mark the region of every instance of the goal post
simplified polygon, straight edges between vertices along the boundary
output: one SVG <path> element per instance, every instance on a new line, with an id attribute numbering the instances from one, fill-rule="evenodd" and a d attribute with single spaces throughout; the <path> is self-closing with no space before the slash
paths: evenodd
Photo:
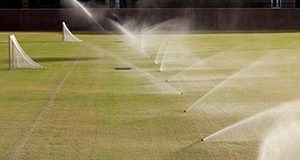
<path id="1" fill-rule="evenodd" d="M 67 42 L 82 42 L 82 40 L 81 40 L 74 35 L 72 33 L 68 28 L 65 22 L 62 22 L 62 41 Z"/>
<path id="2" fill-rule="evenodd" d="M 29 69 L 40 69 L 38 70 L 46 69 L 46 68 L 36 62 L 29 57 L 22 48 L 14 35 L 10 35 L 9 38 L 9 68 L 10 70 Z"/>

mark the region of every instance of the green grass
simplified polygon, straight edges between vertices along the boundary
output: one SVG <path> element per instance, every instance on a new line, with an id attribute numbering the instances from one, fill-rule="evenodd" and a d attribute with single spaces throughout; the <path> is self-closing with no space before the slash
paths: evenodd
<path id="1" fill-rule="evenodd" d="M 163 93 L 166 87 L 140 70 L 144 71 L 162 81 L 185 69 L 172 69 L 174 64 L 166 65 L 167 71 L 158 73 L 159 66 L 154 64 L 155 56 L 161 42 L 166 35 L 153 35 L 148 37 L 152 47 L 147 49 L 148 58 L 142 55 L 125 43 L 116 43 L 123 36 L 82 34 L 78 37 L 85 41 L 84 43 L 71 43 L 61 42 L 61 37 L 59 33 L 28 32 L 29 33 L 18 32 L 14 33 L 27 54 L 48 69 L 43 71 L 33 70 L 9 71 L 7 62 L 8 56 L 7 36 L 11 33 L 1 32 L 0 38 L 0 159 L 8 159 L 15 156 L 19 159 L 71 159 L 110 159 L 139 160 L 172 159 L 227 160 L 256 159 L 259 142 L 198 142 L 201 138 L 249 116 L 271 107 L 261 108 L 257 106 L 243 110 L 243 114 L 213 114 L 194 111 L 184 114 L 183 111 L 216 86 L 232 75 L 238 72 L 269 52 L 277 52 L 273 58 L 281 58 L 286 60 L 285 56 L 299 52 L 300 33 L 266 33 L 206 34 L 172 35 L 170 41 L 174 40 L 178 43 L 185 43 L 188 48 L 193 48 L 193 56 L 203 60 L 224 51 L 224 58 L 211 60 L 210 65 L 214 66 L 219 65 L 224 68 L 188 71 L 187 75 L 191 77 L 213 77 L 205 81 L 179 82 L 169 82 L 174 87 L 185 92 L 184 95 L 170 94 Z M 295 79 L 289 79 L 289 83 L 294 82 L 296 86 L 289 87 L 273 95 L 269 94 L 274 86 L 267 86 L 262 83 L 259 87 L 251 89 L 239 88 L 244 95 L 235 95 L 238 91 L 231 91 L 236 102 L 245 103 L 245 97 L 249 97 L 251 102 L 261 96 L 261 101 L 268 100 L 272 104 L 278 101 L 283 102 L 297 98 L 299 94 L 295 90 L 299 88 Z M 296 77 L 300 73 L 296 66 L 285 64 L 283 69 L 275 68 L 280 73 L 287 73 L 286 67 Z M 115 67 L 131 67 L 129 63 L 137 67 L 130 71 L 115 71 Z M 228 93 L 226 88 L 216 92 L 218 97 L 225 97 Z M 180 59 L 173 58 L 179 55 L 168 54 L 166 58 L 172 58 L 177 63 L 181 63 Z M 16 148 L 28 138 L 23 148 L 16 153 Z M 215 104 L 213 95 L 207 101 L 209 107 L 211 101 Z M 30 135 L 26 135 L 33 126 L 37 124 Z M 250 72 L 260 71 L 259 67 Z M 263 79 L 271 83 L 273 79 Z M 251 96 L 261 92 L 260 96 Z"/>

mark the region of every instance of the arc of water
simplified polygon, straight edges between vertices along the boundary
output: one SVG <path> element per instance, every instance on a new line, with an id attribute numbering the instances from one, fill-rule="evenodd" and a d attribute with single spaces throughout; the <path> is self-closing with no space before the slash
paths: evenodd
<path id="1" fill-rule="evenodd" d="M 267 113 L 272 112 L 270 111 L 264 111 L 266 112 L 259 113 L 249 118 L 243 120 L 227 127 L 216 132 L 204 138 L 203 137 L 203 141 L 207 141 L 211 139 L 212 137 L 216 137 L 215 136 L 225 132 L 231 129 L 241 125 L 242 124 L 249 122 L 257 118 L 258 117 L 259 117 L 266 114 Z"/>
<path id="2" fill-rule="evenodd" d="M 110 22 L 126 35 L 132 42 L 138 45 L 139 45 L 140 49 L 133 48 L 135 49 L 139 52 L 143 54 L 143 55 L 150 56 L 148 55 L 147 55 L 144 49 L 144 41 L 142 36 L 138 38 L 128 31 L 128 30 L 118 23 L 112 20 L 110 20 Z M 92 20 L 93 20 L 96 25 L 103 31 L 109 32 L 105 30 L 94 17 L 93 15 L 83 4 L 76 0 L 72 0 L 75 4 L 81 8 L 84 13 Z M 148 33 L 154 30 L 158 27 L 170 21 L 169 19 L 168 21 L 164 22 L 161 23 L 147 31 Z"/>
<path id="3" fill-rule="evenodd" d="M 127 36 L 129 37 L 130 41 L 136 45 L 138 42 L 139 41 L 138 38 L 131 33 L 124 27 L 120 24 L 113 20 L 109 20 L 110 24 L 111 23 L 116 27 L 123 33 Z"/>
<path id="4" fill-rule="evenodd" d="M 111 19 L 110 18 L 109 22 L 119 29 L 126 37 L 128 37 L 129 40 L 131 44 L 130 44 L 132 48 L 139 52 L 140 53 L 141 53 L 145 56 L 149 57 L 149 55 L 145 52 L 144 47 L 144 42 L 143 38 L 145 37 L 139 36 L 141 37 L 136 36 L 130 31 L 117 22 Z M 120 38 L 119 36 L 118 38 Z"/>
<path id="5" fill-rule="evenodd" d="M 278 122 L 277 126 L 273 128 L 266 134 L 261 143 L 259 149 L 258 160 L 290 160 L 294 160 L 299 159 L 299 152 L 300 142 L 299 144 L 300 138 L 299 140 L 300 134 L 300 124 L 298 119 L 291 119 L 287 120 L 288 119 Z"/>
<path id="6" fill-rule="evenodd" d="M 79 9 L 80 7 L 84 13 L 99 27 L 102 31 L 106 31 L 105 30 L 94 17 L 92 13 L 82 4 L 78 1 L 76 0 L 72 0 L 78 7 L 79 5 Z"/>
<path id="7" fill-rule="evenodd" d="M 190 70 L 193 69 L 198 66 L 206 63 L 210 60 L 213 59 L 218 56 L 226 54 L 229 52 L 237 50 L 243 46 L 245 45 L 240 45 L 240 46 L 229 49 L 227 51 L 223 51 L 208 57 L 209 58 L 204 59 L 206 60 L 200 61 L 200 62 L 190 66 L 190 67 L 187 68 L 177 73 L 168 79 L 168 81 L 172 81 L 176 77 L 184 73 L 185 72 Z"/>
<path id="8" fill-rule="evenodd" d="M 271 128 L 272 128 L 272 125 L 272 124 L 276 124 L 276 122 L 277 122 L 284 118 L 282 117 L 292 118 L 298 114 L 300 112 L 295 112 L 300 108 L 298 108 L 300 101 L 298 100 L 294 100 L 296 101 L 285 102 L 281 104 L 278 104 L 278 106 L 274 108 L 258 113 L 252 116 L 242 120 L 229 126 L 214 133 L 204 138 L 203 137 L 203 141 L 210 141 L 214 140 L 216 136 L 223 134 L 233 129 L 240 127 L 241 125 L 245 125 L 249 126 L 249 123 L 257 121 L 259 118 L 260 120 L 260 122 L 264 122 L 263 118 L 268 117 L 273 117 L 274 121 L 273 123 L 267 125 L 271 125 L 271 126 L 267 126 Z M 261 136 L 265 135 L 260 133 L 257 135 Z M 268 128 L 265 128 L 263 129 L 268 130 Z M 253 127 L 254 131 L 256 130 Z M 258 130 L 259 132 L 262 130 Z"/>
<path id="9" fill-rule="evenodd" d="M 158 29 L 162 26 L 168 24 L 172 19 L 168 19 L 170 20 L 167 20 L 163 22 L 156 24 L 153 25 L 147 28 L 142 31 L 140 36 L 141 42 L 141 47 L 144 52 L 145 49 L 145 38 L 144 40 L 145 35 L 151 34 L 151 33 L 157 29 Z M 161 44 L 157 53 L 159 53 L 163 52 L 164 48 L 163 50 L 164 45 L 165 47 L 166 41 L 167 38 L 165 37 Z M 155 64 L 159 64 L 160 62 L 159 58 L 160 54 L 156 54 Z M 176 18 L 172 18 L 174 19 Z"/>
<path id="10" fill-rule="evenodd" d="M 100 30 L 104 31 L 108 33 L 112 33 L 104 29 L 94 17 L 92 13 L 82 4 L 78 1 L 76 0 L 72 0 L 78 7 L 79 5 L 80 10 L 81 8 L 83 12 L 100 28 Z M 116 22 L 112 20 L 110 20 L 110 22 L 123 32 L 125 35 L 129 37 L 129 39 L 134 40 L 138 39 L 137 38 L 129 34 L 128 35 L 128 31 L 126 29 Z M 133 49 L 135 49 L 139 52 L 141 52 L 141 51 L 135 48 Z M 121 38 L 119 37 L 118 37 L 119 39 Z M 142 53 L 144 53 L 143 51 Z"/>
<path id="11" fill-rule="evenodd" d="M 162 72 L 163 70 L 165 60 L 166 62 L 167 55 L 168 55 L 170 51 L 169 52 L 170 46 L 170 45 L 168 42 L 165 46 L 164 52 L 162 53 L 162 57 L 160 65 L 160 67 L 159 71 Z"/>
<path id="12" fill-rule="evenodd" d="M 161 44 L 158 50 L 156 55 L 155 64 L 160 64 L 162 60 L 162 57 L 164 53 L 165 49 L 167 45 L 167 38 L 164 38 L 164 39 Z"/>
<path id="13" fill-rule="evenodd" d="M 166 44 L 164 46 L 164 52 L 163 52 L 159 71 L 161 72 L 167 70 L 167 68 L 170 69 L 168 65 L 173 65 L 174 68 L 174 65 L 180 66 L 181 65 L 185 62 L 184 58 L 189 58 L 189 55 L 185 54 L 186 53 L 190 53 L 190 49 L 185 41 L 186 40 L 181 37 L 180 38 L 176 37 L 173 37 L 173 36 L 171 37 L 172 41 L 170 41 Z M 191 64 L 199 59 L 195 57 L 193 57 L 193 61 L 192 62 L 190 61 Z M 175 68 L 181 70 L 183 69 L 181 68 Z M 167 63 L 170 62 L 172 63 Z"/>
<path id="14" fill-rule="evenodd" d="M 163 22 L 153 25 L 147 28 L 143 31 L 145 34 L 148 34 L 154 31 L 164 25 L 165 25 L 169 23 L 174 19 L 176 18 L 172 18 L 172 19 L 167 20 Z"/>
<path id="15" fill-rule="evenodd" d="M 212 89 L 209 91 L 197 101 L 183 112 L 187 112 L 189 111 L 193 108 L 200 102 L 216 90 L 222 86 L 229 80 L 233 78 L 237 75 L 241 73 L 250 67 L 254 65 L 255 65 L 261 61 L 259 60 L 261 60 L 270 55 L 274 52 L 272 51 L 270 51 L 268 52 L 253 62 L 249 64 L 245 67 L 234 73 L 230 76 L 217 85 Z"/>

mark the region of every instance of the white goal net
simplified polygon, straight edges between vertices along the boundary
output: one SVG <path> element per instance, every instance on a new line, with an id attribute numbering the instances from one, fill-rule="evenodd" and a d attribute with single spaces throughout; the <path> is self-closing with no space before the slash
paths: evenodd
<path id="1" fill-rule="evenodd" d="M 25 69 L 46 69 L 46 68 L 40 65 L 31 59 L 25 52 L 21 47 L 18 42 L 15 36 L 14 35 L 10 35 L 9 38 L 9 68 L 10 70 Z"/>
<path id="2" fill-rule="evenodd" d="M 66 22 L 62 22 L 62 40 L 66 42 L 79 42 L 83 41 L 77 38 L 77 37 L 73 35 L 71 31 L 70 31 L 65 23 Z"/>

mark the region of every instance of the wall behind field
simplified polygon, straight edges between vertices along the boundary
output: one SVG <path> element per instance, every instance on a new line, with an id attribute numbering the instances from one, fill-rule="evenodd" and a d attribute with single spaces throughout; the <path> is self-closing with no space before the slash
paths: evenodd
<path id="1" fill-rule="evenodd" d="M 98 21 L 106 28 L 113 30 L 109 25 L 104 17 L 111 17 L 121 23 L 130 23 L 138 25 L 151 25 L 178 17 L 187 22 L 181 21 L 175 25 L 182 25 L 182 23 L 189 23 L 189 28 L 188 29 L 193 31 L 212 30 L 296 30 L 300 29 L 300 10 L 296 9 L 94 9 L 92 11 Z M 62 21 L 66 21 L 69 26 L 72 30 L 96 30 L 97 28 L 93 21 L 87 17 L 83 12 L 77 9 L 45 10 L 31 10 L 0 10 L 0 30 L 20 30 L 29 31 L 34 30 L 51 31 L 60 30 Z M 185 30 L 188 28 L 184 27 L 181 29 Z"/>

